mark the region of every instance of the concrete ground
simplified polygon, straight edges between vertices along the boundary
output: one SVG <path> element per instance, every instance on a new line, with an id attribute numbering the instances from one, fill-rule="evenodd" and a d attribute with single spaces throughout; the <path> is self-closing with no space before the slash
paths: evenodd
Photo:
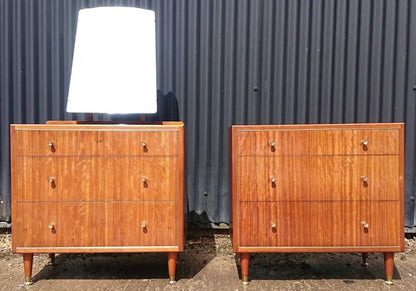
<path id="1" fill-rule="evenodd" d="M 177 285 L 168 285 L 166 254 L 65 254 L 57 255 L 55 266 L 47 266 L 47 255 L 36 255 L 34 259 L 33 272 L 33 285 L 27 286 L 23 285 L 24 277 L 22 256 L 10 253 L 11 235 L 3 230 L 0 234 L 0 290 L 202 290 L 402 290 L 416 290 L 416 237 L 410 236 L 406 239 L 406 251 L 395 255 L 394 285 L 390 286 L 384 284 L 384 271 L 383 256 L 379 254 L 370 254 L 368 267 L 361 266 L 361 254 L 353 253 L 309 254 L 252 254 L 250 260 L 250 286 L 242 286 L 240 282 L 239 266 L 232 251 L 228 230 L 189 230 L 185 252 L 180 255 L 177 267 Z"/>

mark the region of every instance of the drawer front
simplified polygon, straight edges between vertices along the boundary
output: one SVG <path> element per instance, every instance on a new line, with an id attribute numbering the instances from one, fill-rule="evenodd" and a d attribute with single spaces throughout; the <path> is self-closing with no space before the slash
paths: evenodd
<path id="1" fill-rule="evenodd" d="M 128 155 L 151 156 L 177 156 L 179 153 L 179 131 L 146 131 L 136 132 L 120 131 L 114 133 L 114 150 L 116 155 Z"/>
<path id="2" fill-rule="evenodd" d="M 110 210 L 109 214 L 112 218 L 113 224 L 109 225 L 108 232 L 110 236 L 109 243 L 114 246 L 174 246 L 178 245 L 179 232 L 178 225 L 179 221 L 178 206 L 176 202 L 144 202 L 142 203 L 113 203 L 109 204 Z"/>
<path id="3" fill-rule="evenodd" d="M 58 209 L 56 204 L 48 203 L 18 203 L 14 204 L 13 213 L 13 235 L 12 239 L 13 249 L 17 247 L 41 247 L 46 246 L 53 247 L 57 247 L 57 236 L 55 227 L 58 225 Z M 51 223 L 54 226 L 51 230 L 50 225 Z"/>
<path id="4" fill-rule="evenodd" d="M 118 201 L 177 201 L 179 198 L 179 165 L 178 158 L 174 157 L 166 157 L 126 158 L 114 158 L 114 172 L 116 173 L 114 177 L 114 189 L 113 200 Z"/>
<path id="5" fill-rule="evenodd" d="M 178 246 L 178 224 L 179 218 L 177 202 L 150 202 L 138 203 L 17 203 L 17 210 L 16 220 L 13 231 L 13 243 L 17 247 L 62 247 L 131 246 Z"/>
<path id="6" fill-rule="evenodd" d="M 287 156 L 275 157 L 267 156 L 255 157 L 247 156 L 238 158 L 237 192 L 239 201 L 323 201 L 386 200 L 399 200 L 400 187 L 399 180 L 404 178 L 399 176 L 399 158 L 395 155 L 387 155 L 383 156 L 303 156 L 291 157 Z"/>
<path id="7" fill-rule="evenodd" d="M 33 156 L 42 156 L 94 155 L 108 155 L 123 156 L 136 155 L 141 156 L 178 155 L 179 135 L 179 131 L 121 131 L 75 130 L 17 130 L 15 134 L 14 146 L 16 155 Z"/>
<path id="8" fill-rule="evenodd" d="M 178 186 L 179 182 L 178 157 L 121 157 L 115 158 L 99 157 L 18 157 L 15 160 L 15 179 L 18 201 L 103 201 L 120 200 L 125 201 L 146 200 L 178 200 L 179 191 Z"/>
<path id="9" fill-rule="evenodd" d="M 105 246 L 107 241 L 106 234 L 106 226 L 108 222 L 107 211 L 107 207 L 105 203 L 17 203 L 18 215 L 16 215 L 18 222 L 16 226 L 16 232 L 12 238 L 17 240 L 16 247 L 76 247 L 99 246 Z"/>
<path id="10" fill-rule="evenodd" d="M 41 156 L 48 155 L 52 156 L 63 155 L 91 155 L 98 154 L 100 146 L 100 150 L 102 150 L 103 145 L 98 142 L 101 139 L 99 131 L 79 131 L 57 130 L 17 130 L 15 133 L 15 154 L 19 156 Z"/>
<path id="11" fill-rule="evenodd" d="M 360 155 L 383 154 L 399 154 L 399 129 L 373 129 L 317 130 L 308 129 L 302 130 L 278 130 L 256 131 L 245 131 L 239 129 L 235 137 L 237 140 L 237 155 L 242 156 L 264 155 L 268 156 L 285 155 L 338 155 L 347 154 Z"/>
<path id="12" fill-rule="evenodd" d="M 366 246 L 395 247 L 400 246 L 400 207 L 398 202 L 289 202 L 267 203 L 242 202 L 238 204 L 239 223 L 238 227 L 239 247 L 355 247 Z"/>

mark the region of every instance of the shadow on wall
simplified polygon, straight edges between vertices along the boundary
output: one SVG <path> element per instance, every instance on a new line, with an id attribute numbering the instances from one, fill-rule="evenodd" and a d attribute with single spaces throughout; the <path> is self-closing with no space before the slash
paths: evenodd
<path id="1" fill-rule="evenodd" d="M 224 223 L 215 223 L 211 222 L 206 212 L 206 211 L 199 213 L 193 210 L 194 211 L 189 212 L 188 217 L 188 226 L 191 230 L 192 228 L 197 229 L 227 229 L 229 228 L 228 224 Z"/>
<path id="2" fill-rule="evenodd" d="M 146 121 L 179 121 L 179 111 L 178 102 L 176 96 L 171 91 L 166 94 L 159 90 L 157 92 L 157 112 L 154 114 L 145 114 Z M 141 114 L 115 114 L 111 116 L 111 121 L 117 121 L 128 122 L 139 121 Z"/>

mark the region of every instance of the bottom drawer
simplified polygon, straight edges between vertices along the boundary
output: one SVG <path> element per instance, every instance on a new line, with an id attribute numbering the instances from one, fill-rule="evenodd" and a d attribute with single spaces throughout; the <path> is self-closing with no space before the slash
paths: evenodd
<path id="1" fill-rule="evenodd" d="M 238 212 L 238 239 L 240 247 L 346 247 L 369 246 L 400 246 L 400 208 L 398 202 L 378 202 L 240 202 Z"/>
<path id="2" fill-rule="evenodd" d="M 109 214 L 112 218 L 113 224 L 108 226 L 108 233 L 113 246 L 173 246 L 178 245 L 178 208 L 176 202 L 153 202 L 131 203 L 122 203 L 113 203 L 109 205 Z"/>
<path id="3" fill-rule="evenodd" d="M 132 202 L 110 203 L 101 202 L 91 203 L 39 203 L 18 203 L 13 228 L 13 247 L 95 247 L 118 246 L 175 246 L 178 242 L 178 213 L 177 202 L 144 202 L 136 203 Z"/>

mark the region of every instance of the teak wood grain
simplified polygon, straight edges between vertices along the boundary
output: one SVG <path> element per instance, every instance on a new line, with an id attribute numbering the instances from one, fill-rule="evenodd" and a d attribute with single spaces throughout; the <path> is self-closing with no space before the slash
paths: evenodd
<path id="1" fill-rule="evenodd" d="M 239 194 L 239 201 L 286 201 L 335 200 L 349 201 L 360 200 L 398 200 L 399 175 L 399 162 L 396 155 L 378 155 L 376 156 L 291 156 L 273 157 L 267 156 L 255 157 L 243 156 L 238 158 L 238 165 L 239 177 L 237 187 Z M 368 178 L 367 182 L 362 181 L 364 177 Z M 382 167 L 378 165 L 389 165 L 389 167 Z M 274 177 L 275 182 L 271 182 Z"/>
<path id="2" fill-rule="evenodd" d="M 240 255 L 243 281 L 248 283 L 249 252 L 256 252 L 377 252 L 383 252 L 386 260 L 386 279 L 391 282 L 392 266 L 392 253 L 404 250 L 404 123 L 374 124 L 290 125 L 242 125 L 232 126 L 229 131 L 231 212 L 232 212 L 231 232 L 234 251 Z"/>
<path id="3" fill-rule="evenodd" d="M 50 122 L 43 125 L 11 125 L 12 208 L 13 230 L 12 248 L 14 252 L 24 254 L 26 278 L 30 281 L 33 253 L 92 252 L 168 252 L 170 265 L 169 275 L 172 282 L 176 268 L 171 263 L 184 248 L 184 215 L 185 211 L 184 180 L 184 125 L 178 122 L 121 125 L 113 124 L 79 124 L 75 122 Z"/>

